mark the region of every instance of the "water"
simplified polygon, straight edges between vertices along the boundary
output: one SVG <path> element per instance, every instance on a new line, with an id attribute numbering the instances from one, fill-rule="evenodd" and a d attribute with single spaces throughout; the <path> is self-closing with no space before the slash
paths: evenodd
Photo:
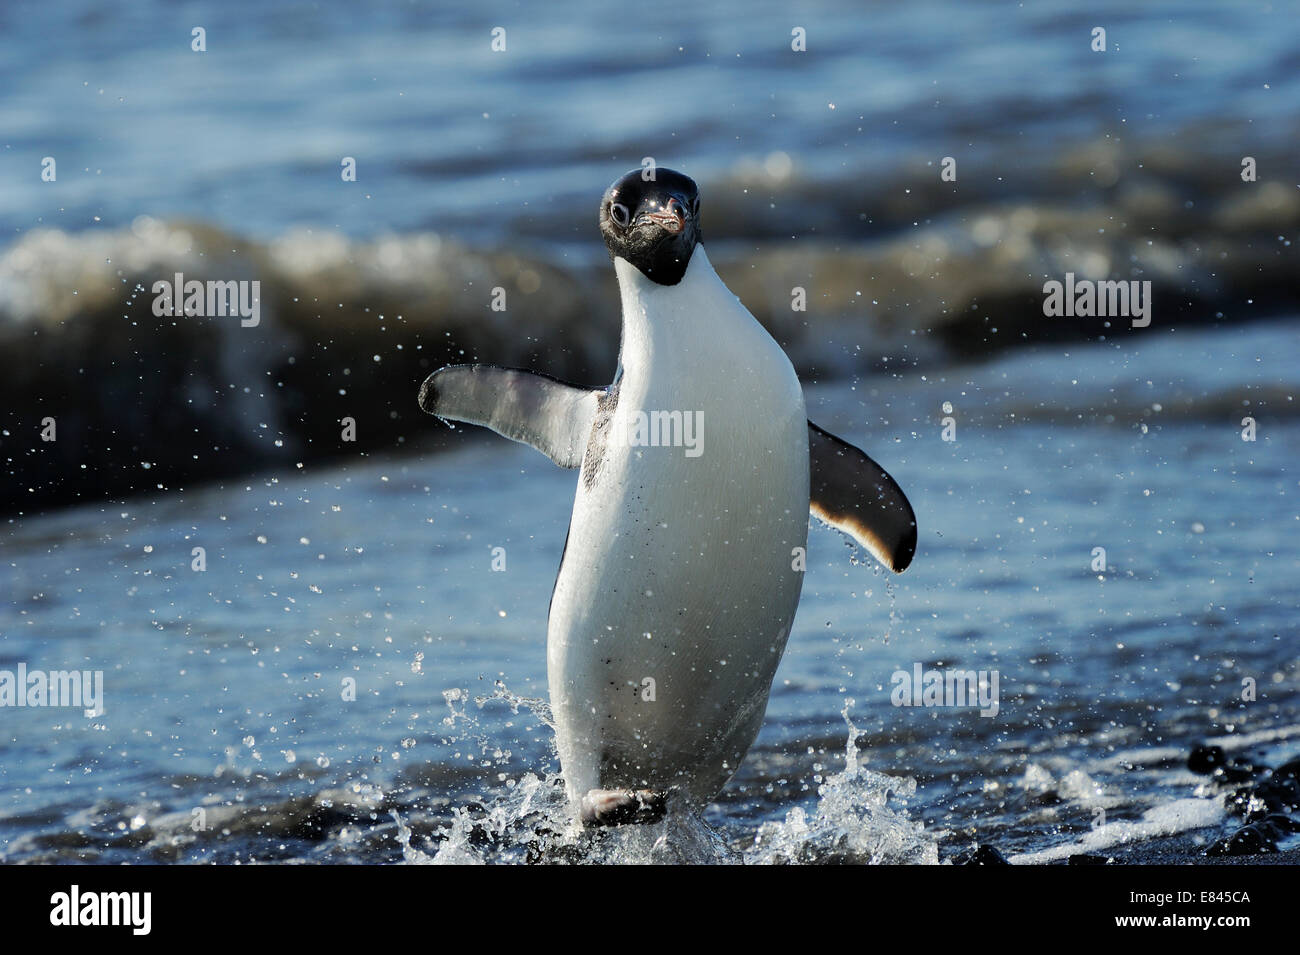
<path id="1" fill-rule="evenodd" d="M 0 606 L 0 667 L 103 669 L 106 700 L 102 716 L 61 709 L 6 709 L 0 793 L 0 849 L 5 860 L 654 861 L 935 861 L 979 840 L 1034 862 L 1141 832 L 1219 833 L 1227 824 L 1218 798 L 1184 766 L 1191 745 L 1208 738 L 1276 762 L 1300 750 L 1295 458 L 1300 432 L 1294 401 L 1300 344 L 1291 323 L 1151 334 L 1142 345 L 1105 343 L 1028 351 L 981 364 L 808 386 L 810 417 L 870 451 L 906 488 L 920 520 L 919 554 L 906 574 L 890 580 L 830 529 L 814 527 L 803 598 L 757 745 L 705 817 L 592 836 L 564 828 L 544 698 L 544 619 L 577 478 L 528 449 L 464 432 L 454 453 L 299 468 L 190 492 L 84 506 L 8 521 L 0 538 L 7 598 Z M 970 708 L 895 708 L 890 676 L 915 664 L 1000 671 L 1000 713 L 985 719 Z M 957 441 L 941 440 L 942 402 L 953 403 Z M 1242 441 L 1240 418 L 1257 418 L 1257 441 Z M 505 547 L 506 571 L 492 572 L 492 548 Z M 206 572 L 190 569 L 196 546 L 206 548 Z M 1092 570 L 1096 546 L 1106 548 L 1106 571 Z M 1245 678 L 1258 686 L 1254 703 L 1241 700 Z"/>
<path id="2" fill-rule="evenodd" d="M 0 12 L 0 348 L 10 360 L 0 385 L 0 668 L 103 669 L 106 709 L 3 709 L 0 856 L 4 861 L 661 862 L 936 862 L 983 843 L 1027 863 L 1173 834 L 1189 854 L 1232 829 L 1220 791 L 1185 767 L 1198 741 L 1273 767 L 1300 754 L 1296 521 L 1300 323 L 1294 291 L 1300 85 L 1292 3 L 1095 3 L 1081 15 L 1064 3 L 656 4 L 652 17 L 610 23 L 602 6 L 383 4 L 229 2 L 215 7 L 15 0 Z M 545 616 L 577 479 L 528 450 L 461 430 L 443 454 L 390 455 L 440 427 L 415 411 L 417 381 L 444 360 L 498 360 L 593 382 L 613 373 L 616 298 L 593 223 L 600 190 L 647 154 L 702 183 L 706 240 L 729 284 L 792 354 L 816 422 L 863 446 L 899 479 L 920 517 L 920 549 L 910 571 L 891 579 L 829 529 L 813 528 L 804 596 L 757 744 L 708 812 L 610 832 L 576 832 L 563 813 L 545 701 Z M 1155 280 L 1151 328 L 1053 326 L 1041 319 L 1040 283 L 1065 272 Z M 260 330 L 152 319 L 147 288 L 178 270 L 208 278 L 262 278 L 268 307 Z M 998 671 L 1000 711 L 892 706 L 893 674 L 916 666 Z M 367 422 L 358 454 L 325 460 L 344 413 Z M 500 283 L 527 308 L 484 319 L 483 291 Z M 45 412 L 59 418 L 59 444 L 37 445 L 29 428 Z M 790 286 L 809 286 L 809 313 L 790 312 Z M 1240 181 L 1241 156 L 1259 158 L 1260 182 Z M 957 184 L 937 180 L 941 157 L 958 159 Z M 1107 27 L 1107 53 L 1088 49 L 1093 26 Z M 808 53 L 790 51 L 793 27 L 807 29 Z M 357 159 L 358 182 L 338 178 L 344 156 Z M 207 29 L 207 53 L 189 50 L 194 26 Z M 57 158 L 57 181 L 39 181 L 43 157 Z M 496 25 L 507 28 L 507 52 L 489 49 Z M 957 441 L 941 440 L 948 403 Z"/>
<path id="3" fill-rule="evenodd" d="M 195 219 L 263 239 L 295 225 L 359 236 L 432 229 L 487 240 L 524 230 L 551 240 L 586 239 L 600 188 L 648 154 L 707 183 L 745 169 L 793 170 L 842 199 L 847 185 L 888 190 L 904 163 L 958 157 L 967 200 L 981 190 L 1062 190 L 1062 179 L 1038 164 L 1061 153 L 1078 158 L 1091 138 L 1170 144 L 1172 134 L 1191 132 L 1187 148 L 1196 156 L 1245 141 L 1254 156 L 1294 144 L 1300 85 L 1294 42 L 1295 3 L 1132 3 L 1104 0 L 1079 13 L 1066 2 L 858 4 L 700 4 L 674 0 L 656 3 L 651 20 L 608 21 L 605 5 L 587 1 L 567 5 L 563 16 L 525 3 L 391 3 L 360 10 L 348 3 L 274 4 L 237 0 L 206 9 L 158 3 L 21 0 L 0 7 L 0 229 L 126 227 L 137 215 Z M 814 214 L 821 231 L 858 227 L 856 196 L 850 209 Z M 58 161 L 58 183 L 39 184 L 40 161 L 49 155 Z M 1108 28 L 1108 52 L 1090 51 L 1091 29 Z M 345 155 L 359 163 L 354 187 L 339 181 Z M 807 30 L 807 54 L 790 50 L 794 26 Z M 207 30 L 207 53 L 189 49 L 196 25 Z M 492 53 L 490 30 L 506 28 L 506 52 Z"/>

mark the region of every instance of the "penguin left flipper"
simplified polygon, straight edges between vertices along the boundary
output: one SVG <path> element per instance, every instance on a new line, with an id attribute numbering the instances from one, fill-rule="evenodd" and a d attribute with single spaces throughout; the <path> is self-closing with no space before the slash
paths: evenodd
<path id="1" fill-rule="evenodd" d="M 911 562 L 917 546 L 917 526 L 914 512 L 903 491 L 889 474 L 861 450 L 809 422 L 810 482 L 810 511 L 816 517 L 857 541 L 885 566 L 896 573 L 901 573 Z"/>
<path id="2" fill-rule="evenodd" d="M 530 445 L 564 468 L 576 468 L 581 465 L 602 391 L 575 386 L 538 373 L 483 364 L 445 366 L 429 376 L 421 386 L 418 400 L 422 410 L 442 418 L 486 427 L 509 439 Z"/>

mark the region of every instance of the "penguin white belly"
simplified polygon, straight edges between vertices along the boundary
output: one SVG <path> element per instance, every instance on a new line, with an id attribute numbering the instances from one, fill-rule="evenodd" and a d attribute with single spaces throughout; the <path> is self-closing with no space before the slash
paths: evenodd
<path id="1" fill-rule="evenodd" d="M 718 279 L 700 248 L 673 300 L 709 303 L 705 312 L 680 316 L 620 268 L 625 313 L 624 372 L 615 409 L 604 430 L 604 451 L 584 461 L 564 558 L 556 583 L 548 629 L 548 677 L 562 768 L 571 798 L 593 789 L 680 789 L 696 802 L 708 801 L 734 773 L 758 731 L 799 598 L 803 574 L 795 569 L 795 548 L 806 547 L 809 499 L 808 428 L 800 384 L 785 354 Z M 646 446 L 637 443 L 654 412 L 693 414 L 698 447 Z"/>

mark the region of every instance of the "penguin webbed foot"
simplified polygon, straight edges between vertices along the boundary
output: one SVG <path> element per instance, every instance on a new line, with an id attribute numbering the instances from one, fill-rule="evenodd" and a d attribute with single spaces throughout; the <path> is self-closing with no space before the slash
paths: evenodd
<path id="1" fill-rule="evenodd" d="M 582 797 L 580 807 L 580 820 L 585 827 L 609 827 L 630 824 L 648 824 L 658 822 L 665 817 L 668 798 L 668 793 L 663 791 L 594 789 Z"/>

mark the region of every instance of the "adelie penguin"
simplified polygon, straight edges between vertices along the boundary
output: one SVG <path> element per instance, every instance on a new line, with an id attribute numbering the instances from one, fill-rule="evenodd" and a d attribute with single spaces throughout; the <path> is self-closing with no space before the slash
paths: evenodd
<path id="1" fill-rule="evenodd" d="M 651 820 L 661 816 L 669 793 L 698 809 L 709 802 L 736 771 L 757 734 L 799 600 L 810 513 L 852 537 L 895 573 L 906 569 L 916 549 L 917 527 L 912 507 L 894 479 L 864 453 L 807 421 L 801 385 L 786 354 L 717 276 L 701 242 L 699 192 L 690 177 L 661 167 L 649 181 L 636 169 L 613 182 L 601 199 L 598 222 L 622 291 L 623 330 L 619 366 L 612 385 L 599 389 L 570 385 L 538 373 L 479 364 L 442 367 L 422 384 L 420 408 L 443 419 L 482 425 L 540 451 L 561 467 L 580 469 L 571 522 L 550 606 L 547 642 L 548 682 L 562 773 L 573 809 L 588 825 Z M 693 448 L 682 443 L 685 421 L 694 425 Z"/>

